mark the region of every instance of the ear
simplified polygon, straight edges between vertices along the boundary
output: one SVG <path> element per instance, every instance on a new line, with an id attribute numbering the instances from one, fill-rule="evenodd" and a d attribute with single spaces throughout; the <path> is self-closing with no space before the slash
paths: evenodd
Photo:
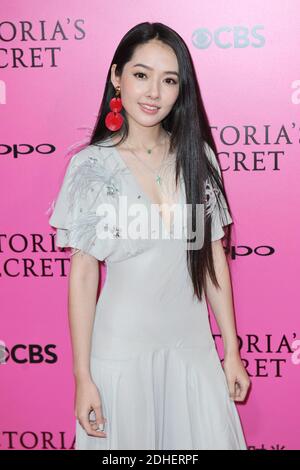
<path id="1" fill-rule="evenodd" d="M 113 64 L 111 68 L 111 81 L 114 87 L 116 88 L 119 84 L 119 77 L 116 76 L 115 71 L 115 70 L 117 66 L 117 64 Z"/>

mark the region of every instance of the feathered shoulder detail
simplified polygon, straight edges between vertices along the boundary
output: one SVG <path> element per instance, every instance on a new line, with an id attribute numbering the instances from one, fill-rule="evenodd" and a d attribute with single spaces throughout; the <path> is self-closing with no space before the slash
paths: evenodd
<path id="1" fill-rule="evenodd" d="M 97 208 L 101 202 L 108 202 L 117 205 L 122 186 L 122 175 L 124 168 L 113 158 L 111 149 L 92 146 L 90 145 L 73 156 L 69 162 L 60 191 L 54 205 L 54 210 L 49 221 L 50 225 L 57 228 L 56 246 L 77 248 L 85 252 L 90 253 L 99 258 L 106 244 L 102 242 L 100 249 L 97 235 L 97 227 L 100 217 L 97 213 Z"/>

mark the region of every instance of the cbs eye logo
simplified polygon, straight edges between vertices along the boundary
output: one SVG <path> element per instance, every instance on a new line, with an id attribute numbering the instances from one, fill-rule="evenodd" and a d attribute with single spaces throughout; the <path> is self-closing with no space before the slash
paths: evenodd
<path id="1" fill-rule="evenodd" d="M 52 364 L 57 362 L 58 358 L 55 352 L 56 346 L 55 344 L 50 344 L 43 346 L 39 344 L 16 344 L 9 350 L 5 343 L 2 341 L 0 341 L 0 365 L 4 365 L 11 361 L 17 364 L 39 364 L 43 363 Z"/>
<path id="2" fill-rule="evenodd" d="M 265 37 L 258 33 L 258 30 L 264 29 L 264 25 L 257 25 L 250 29 L 244 26 L 222 26 L 212 32 L 206 28 L 200 28 L 194 31 L 192 35 L 192 42 L 195 47 L 199 49 L 207 49 L 213 43 L 219 48 L 225 49 L 232 48 L 245 48 L 249 47 L 260 48 L 264 46 L 265 42 Z"/>

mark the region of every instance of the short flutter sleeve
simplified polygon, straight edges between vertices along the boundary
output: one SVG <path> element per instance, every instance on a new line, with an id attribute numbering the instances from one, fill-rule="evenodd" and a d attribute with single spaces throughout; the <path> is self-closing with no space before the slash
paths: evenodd
<path id="1" fill-rule="evenodd" d="M 207 179 L 205 189 L 207 201 L 207 209 L 206 213 L 211 213 L 211 241 L 215 241 L 224 237 L 224 231 L 222 227 L 234 223 L 229 212 L 228 207 L 224 198 L 224 197 L 218 187 L 213 187 L 211 183 Z M 221 171 L 215 154 L 211 147 L 206 143 L 205 147 L 207 155 L 210 161 L 214 166 L 217 170 L 220 177 L 221 177 Z"/>
<path id="2" fill-rule="evenodd" d="M 118 186 L 113 171 L 107 167 L 105 159 L 101 160 L 101 154 L 95 155 L 95 152 L 89 146 L 76 154 L 72 157 L 68 165 L 62 184 L 55 202 L 54 210 L 49 220 L 49 224 L 56 229 L 56 247 L 73 247 L 72 254 L 74 254 L 78 251 L 89 254 L 100 261 L 104 261 L 114 249 L 113 238 L 103 238 L 99 237 L 99 223 L 100 217 L 97 211 L 101 203 L 111 203 L 118 192 Z"/>

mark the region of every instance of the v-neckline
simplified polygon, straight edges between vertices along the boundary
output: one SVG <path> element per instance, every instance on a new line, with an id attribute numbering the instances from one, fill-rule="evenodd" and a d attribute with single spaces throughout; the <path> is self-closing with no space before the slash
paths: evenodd
<path id="1" fill-rule="evenodd" d="M 139 193 L 143 196 L 147 204 L 151 208 L 153 205 L 162 223 L 163 228 L 170 238 L 172 235 L 174 223 L 174 215 L 170 225 L 170 232 L 167 228 L 164 219 L 157 206 L 161 204 L 151 201 L 151 199 L 145 192 L 135 176 L 123 159 L 119 151 L 113 141 L 111 137 L 109 137 L 109 141 L 111 142 L 113 151 L 119 163 L 127 172 L 134 184 Z M 179 179 L 179 183 L 177 195 L 177 200 L 174 204 L 182 204 L 182 180 L 180 174 Z"/>

